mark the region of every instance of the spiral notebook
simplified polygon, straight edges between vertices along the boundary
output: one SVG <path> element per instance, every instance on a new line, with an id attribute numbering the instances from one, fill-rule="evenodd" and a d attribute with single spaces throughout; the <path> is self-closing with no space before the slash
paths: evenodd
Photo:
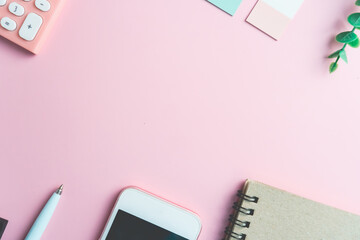
<path id="1" fill-rule="evenodd" d="M 229 218 L 230 223 L 225 232 L 225 240 L 319 240 L 360 240 L 360 216 L 355 215 L 341 210 L 318 203 L 252 180 L 247 180 L 242 190 L 238 191 L 238 201 L 233 204 L 234 212 Z"/>

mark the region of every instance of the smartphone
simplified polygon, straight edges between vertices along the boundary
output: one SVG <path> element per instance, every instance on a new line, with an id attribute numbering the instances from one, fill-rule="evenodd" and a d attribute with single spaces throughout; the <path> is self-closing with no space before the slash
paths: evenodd
<path id="1" fill-rule="evenodd" d="M 196 240 L 200 234 L 201 228 L 201 223 L 199 217 L 194 213 L 188 210 L 138 188 L 130 187 L 122 191 L 119 196 L 101 236 L 99 240 L 188 240 Z"/>

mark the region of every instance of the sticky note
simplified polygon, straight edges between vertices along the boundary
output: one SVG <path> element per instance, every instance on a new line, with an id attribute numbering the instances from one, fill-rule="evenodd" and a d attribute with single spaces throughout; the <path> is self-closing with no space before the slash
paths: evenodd
<path id="1" fill-rule="evenodd" d="M 295 16 L 296 12 L 298 11 L 304 0 L 259 0 L 254 8 L 248 17 L 246 21 L 264 32 L 275 39 L 278 40 L 281 36 L 290 22 Z"/>
<path id="2" fill-rule="evenodd" d="M 239 6 L 242 1 L 243 0 L 208 0 L 209 2 L 226 12 L 231 15 L 234 15 Z"/>

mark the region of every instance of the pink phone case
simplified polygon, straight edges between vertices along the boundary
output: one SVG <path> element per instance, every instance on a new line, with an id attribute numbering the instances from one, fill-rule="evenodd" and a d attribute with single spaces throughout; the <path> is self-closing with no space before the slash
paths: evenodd
<path id="1" fill-rule="evenodd" d="M 64 0 L 0 0 L 0 35 L 33 53 L 37 55 L 47 35 L 63 6 Z M 14 30 L 14 21 L 16 26 Z"/>

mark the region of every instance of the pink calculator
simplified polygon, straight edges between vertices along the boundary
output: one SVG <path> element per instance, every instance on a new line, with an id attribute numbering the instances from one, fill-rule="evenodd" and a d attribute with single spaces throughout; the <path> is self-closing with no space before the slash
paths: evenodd
<path id="1" fill-rule="evenodd" d="M 48 33 L 61 10 L 64 0 L 0 0 L 0 35 L 33 53 L 37 55 Z"/>

